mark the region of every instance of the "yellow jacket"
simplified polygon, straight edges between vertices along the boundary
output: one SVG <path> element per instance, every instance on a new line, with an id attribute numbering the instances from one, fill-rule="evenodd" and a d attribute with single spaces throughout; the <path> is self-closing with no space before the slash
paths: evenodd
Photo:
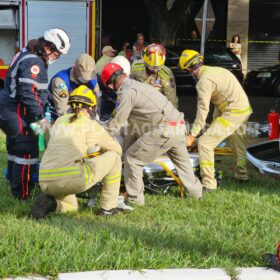
<path id="1" fill-rule="evenodd" d="M 81 159 L 85 157 L 89 150 L 99 147 L 101 148 L 101 152 L 110 151 L 114 151 L 120 155 L 122 152 L 121 146 L 106 132 L 104 128 L 95 121 L 90 119 L 89 117 L 82 113 L 81 113 L 78 119 L 72 123 L 69 122 L 70 117 L 74 114 L 67 114 L 62 116 L 57 119 L 50 132 L 50 139 L 46 150 L 42 158 L 40 166 L 40 170 L 51 170 L 50 173 L 54 170 L 67 170 L 70 168 L 78 168 L 81 163 Z M 57 179 L 54 175 L 54 180 Z"/>
<path id="2" fill-rule="evenodd" d="M 172 103 L 175 108 L 178 108 L 178 98 L 176 94 L 176 85 L 173 73 L 171 69 L 164 65 L 157 73 L 151 74 L 149 75 L 143 59 L 142 59 L 135 61 L 132 65 L 132 78 L 138 81 L 146 83 L 152 85 L 165 95 L 168 100 Z"/>
<path id="3" fill-rule="evenodd" d="M 214 104 L 215 106 L 214 118 L 220 115 L 224 112 L 229 112 L 232 116 L 249 115 L 253 113 L 247 96 L 239 82 L 233 74 L 229 70 L 219 67 L 202 66 L 198 75 L 198 82 L 196 86 L 198 96 L 197 113 L 192 130 L 191 131 L 192 136 L 196 137 L 204 127 L 209 110 L 210 102 Z"/>

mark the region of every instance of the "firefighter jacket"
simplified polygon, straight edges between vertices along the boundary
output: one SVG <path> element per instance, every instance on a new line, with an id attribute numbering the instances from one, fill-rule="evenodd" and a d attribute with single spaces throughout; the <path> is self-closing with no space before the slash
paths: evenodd
<path id="1" fill-rule="evenodd" d="M 153 129 L 158 127 L 160 124 L 172 121 L 177 121 L 182 120 L 182 114 L 168 101 L 166 97 L 153 87 L 149 85 L 130 79 L 126 79 L 118 90 L 117 93 L 117 98 L 116 113 L 114 119 L 109 122 L 108 127 L 109 132 L 113 134 L 117 132 L 128 119 L 129 125 L 136 125 L 139 130 L 139 134 L 142 134 Z"/>
<path id="2" fill-rule="evenodd" d="M 48 90 L 48 81 L 47 68 L 41 58 L 36 55 L 31 53 L 25 48 L 24 48 L 15 56 L 10 66 L 5 82 L 5 86 L 0 95 L 0 106 L 13 107 L 15 112 L 18 104 L 24 105 L 25 110 L 25 115 L 29 122 L 37 121 L 44 118 L 44 107 L 47 103 L 49 93 Z"/>
<path id="3" fill-rule="evenodd" d="M 204 127 L 209 110 L 210 102 L 215 105 L 214 118 L 216 118 L 224 112 L 230 112 L 231 115 L 239 116 L 240 115 L 250 115 L 252 111 L 248 98 L 241 85 L 234 75 L 229 70 L 219 67 L 202 66 L 198 74 L 198 80 L 196 87 L 198 96 L 197 113 L 191 132 L 192 136 L 196 137 Z"/>
<path id="4" fill-rule="evenodd" d="M 151 74 L 149 74 L 146 67 L 143 59 L 142 59 L 135 61 L 132 65 L 132 78 L 138 81 L 146 83 L 152 85 L 165 95 L 170 102 L 172 103 L 175 108 L 178 108 L 178 99 L 176 93 L 176 86 L 174 76 L 171 69 L 164 65 L 158 72 Z"/>
<path id="5" fill-rule="evenodd" d="M 51 104 L 54 105 L 57 114 L 60 115 L 66 114 L 69 111 L 70 107 L 67 103 L 68 103 L 69 95 L 73 90 L 82 84 L 81 82 L 77 80 L 74 73 L 74 69 L 72 67 L 65 70 L 58 72 L 51 80 L 49 86 L 49 90 L 51 94 L 50 97 Z M 96 93 L 100 90 L 96 79 L 92 79 L 85 85 Z"/>
<path id="6" fill-rule="evenodd" d="M 65 170 L 71 175 L 69 169 L 74 168 L 78 173 L 79 168 L 76 167 L 81 164 L 81 160 L 87 156 L 90 150 L 96 150 L 96 148 L 101 148 L 100 152 L 113 151 L 120 155 L 122 152 L 120 145 L 115 141 L 112 138 L 104 129 L 104 128 L 95 121 L 91 119 L 83 113 L 80 113 L 79 118 L 71 123 L 69 121 L 73 114 L 67 114 L 58 118 L 50 130 L 50 139 L 46 150 L 42 158 L 40 169 L 45 170 L 53 170 L 58 169 Z M 59 178 L 54 176 L 54 180 Z"/>

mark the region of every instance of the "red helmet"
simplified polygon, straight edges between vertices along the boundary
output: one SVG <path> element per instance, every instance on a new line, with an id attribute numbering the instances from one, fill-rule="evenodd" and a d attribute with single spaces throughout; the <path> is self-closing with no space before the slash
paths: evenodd
<path id="1" fill-rule="evenodd" d="M 106 85 L 110 84 L 114 82 L 114 80 L 118 75 L 123 73 L 123 68 L 119 65 L 115 63 L 110 63 L 106 65 L 105 65 L 102 71 L 100 76 L 102 83 Z"/>

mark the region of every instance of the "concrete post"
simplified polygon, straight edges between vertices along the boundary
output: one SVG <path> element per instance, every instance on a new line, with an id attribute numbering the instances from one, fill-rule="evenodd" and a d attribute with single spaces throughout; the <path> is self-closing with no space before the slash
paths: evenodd
<path id="1" fill-rule="evenodd" d="M 228 0 L 228 14 L 227 31 L 227 35 L 228 47 L 230 42 L 233 35 L 238 34 L 241 38 L 242 49 L 241 50 L 241 54 L 243 73 L 245 74 L 247 73 L 248 57 L 248 50 L 249 16 L 249 4 L 250 0 Z"/>

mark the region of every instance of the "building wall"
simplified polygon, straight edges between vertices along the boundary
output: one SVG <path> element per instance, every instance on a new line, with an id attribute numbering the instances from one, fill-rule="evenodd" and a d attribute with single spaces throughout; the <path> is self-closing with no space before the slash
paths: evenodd
<path id="1" fill-rule="evenodd" d="M 231 39 L 234 34 L 238 34 L 241 38 L 242 49 L 241 52 L 242 65 L 244 74 L 247 72 L 248 58 L 248 47 L 249 15 L 249 4 L 250 0 L 228 0 L 228 12 L 227 35 L 227 41 L 229 46 Z"/>

